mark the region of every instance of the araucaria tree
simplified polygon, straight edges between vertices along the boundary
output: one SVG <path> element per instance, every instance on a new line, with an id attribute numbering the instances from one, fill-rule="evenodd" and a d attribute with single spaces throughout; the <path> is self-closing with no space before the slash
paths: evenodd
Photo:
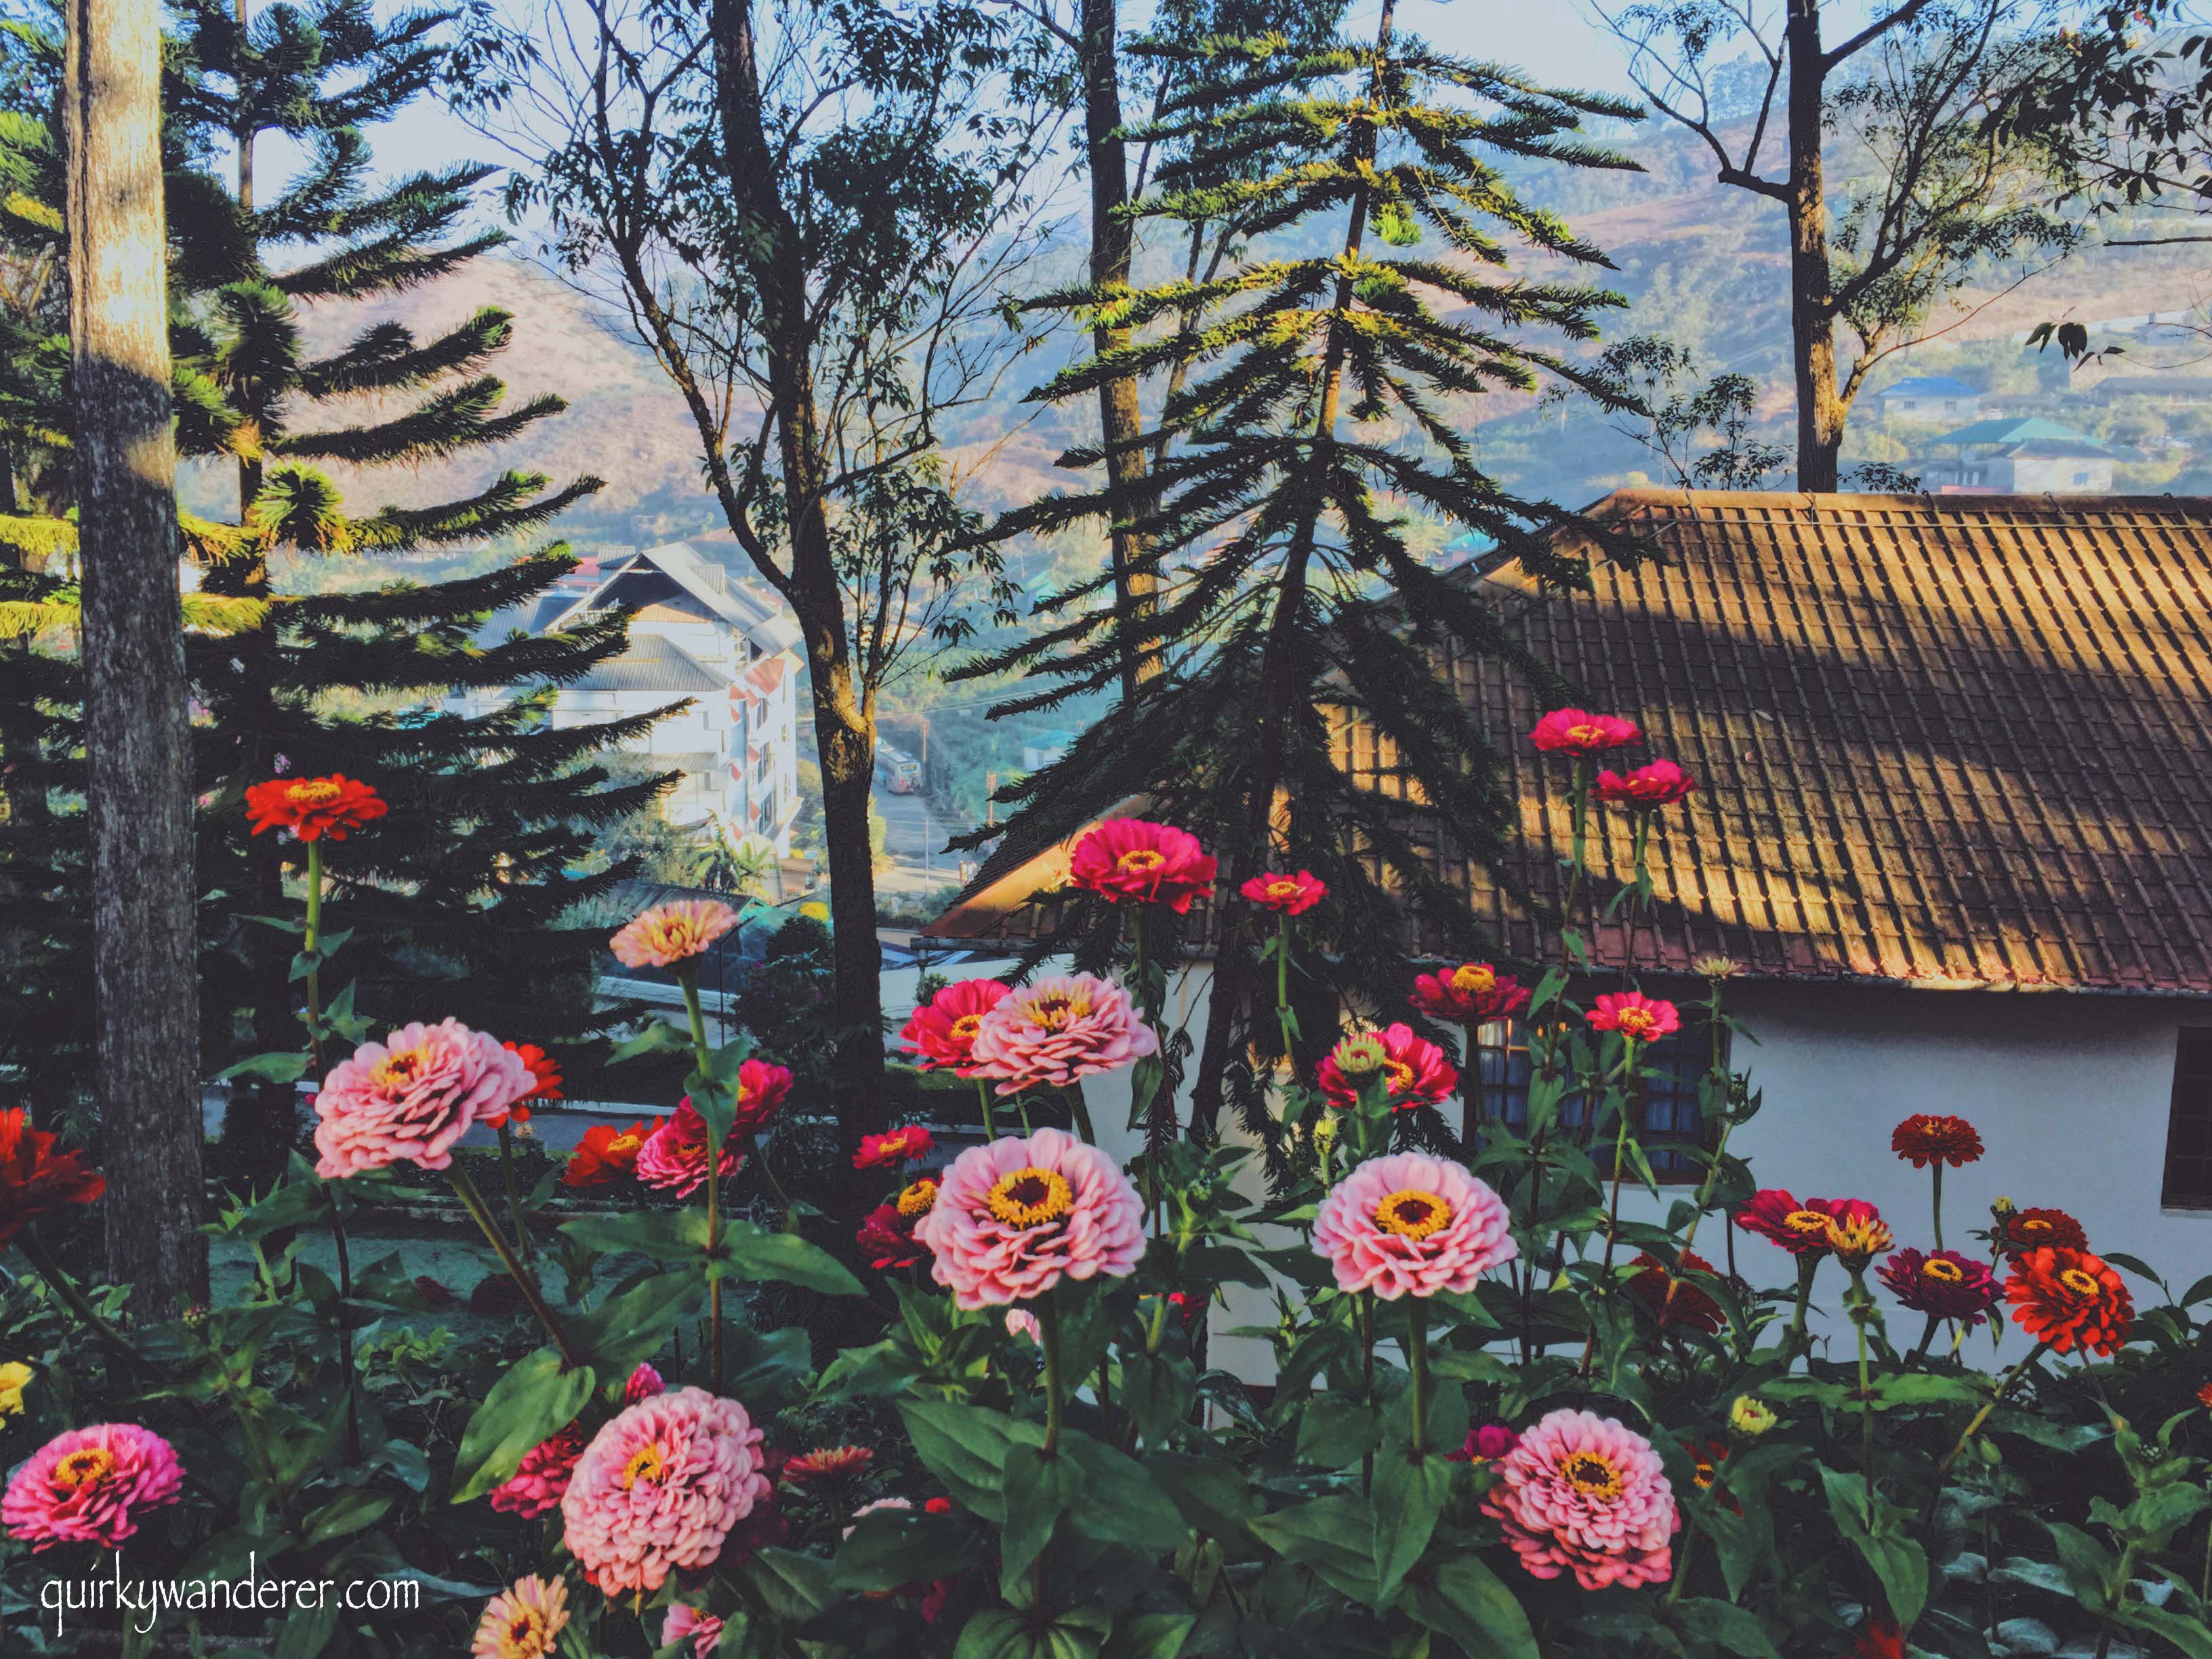
<path id="1" fill-rule="evenodd" d="M 934 1 L 894 9 L 843 0 L 758 9 L 749 1 L 589 0 L 526 28 L 487 27 L 464 57 L 459 91 L 529 164 L 514 205 L 545 217 L 554 252 L 578 281 L 598 283 L 659 363 L 692 416 L 706 486 L 755 569 L 794 612 L 804 638 L 820 769 L 834 933 L 836 1111 L 846 1145 L 881 1125 L 884 1042 L 868 817 L 878 693 L 922 645 L 956 638 L 1008 601 L 995 553 L 974 543 L 935 453 L 945 413 L 988 393 L 1007 360 L 1010 340 L 989 316 L 1034 239 L 1024 183 L 1048 112 L 1032 100 L 1031 66 L 974 7 Z"/>
<path id="2" fill-rule="evenodd" d="M 1407 912 L 1425 913 L 1447 939 L 1463 928 L 1425 853 L 1480 860 L 1497 851 L 1507 828 L 1492 752 L 1437 665 L 1450 654 L 1507 650 L 1469 586 L 1424 564 L 1408 538 L 1417 520 L 1480 531 L 1550 581 L 1573 584 L 1585 569 L 1538 534 L 1566 516 L 1551 504 L 1516 501 L 1480 471 L 1466 433 L 1482 393 L 1558 379 L 1615 402 L 1603 386 L 1531 335 L 1588 340 L 1617 295 L 1577 281 L 1529 281 L 1507 272 L 1509 237 L 1571 270 L 1605 263 L 1553 215 L 1520 201 L 1489 158 L 1503 154 L 1583 166 L 1624 165 L 1576 137 L 1583 116 L 1633 113 L 1613 99 L 1552 92 L 1398 34 L 1388 3 L 1373 40 L 1297 46 L 1279 35 L 1147 46 L 1189 70 L 1151 136 L 1169 152 L 1146 214 L 1173 224 L 1236 222 L 1240 252 L 1213 275 L 1139 289 L 1079 288 L 1037 301 L 1087 319 L 1109 307 L 1133 342 L 1068 368 L 1037 395 L 1076 399 L 1117 374 L 1167 381 L 1158 459 L 1147 480 L 1037 502 L 1000 520 L 1001 536 L 1130 519 L 1161 581 L 1157 621 L 1144 624 L 1100 602 L 1113 572 L 1052 598 L 1037 637 L 975 669 L 1026 668 L 1042 683 L 1009 709 L 1039 708 L 1119 683 L 1127 628 L 1157 627 L 1164 670 L 1020 790 L 1015 842 L 1056 840 L 1134 793 L 1224 853 L 1224 891 L 1268 862 L 1322 872 L 1332 888 L 1326 926 L 1348 982 L 1387 983 L 1382 957 L 1404 947 Z M 1207 1134 L 1273 1021 L 1254 1019 L 1258 945 L 1237 906 L 1224 906 L 1193 1133 Z M 1419 788 L 1386 793 L 1335 752 L 1332 735 L 1357 708 Z"/>
<path id="3" fill-rule="evenodd" d="M 1957 322 L 1936 323 L 1936 313 L 1982 268 L 2015 264 L 2008 289 L 2077 242 L 2079 227 L 2051 207 L 2057 159 L 2045 135 L 2009 129 L 1991 118 L 2015 94 L 2052 73 L 2059 61 L 2056 7 L 2042 0 L 1911 0 L 1851 11 L 1846 38 L 1826 44 L 1822 0 L 1650 0 L 1608 15 L 1612 28 L 1629 51 L 1631 76 L 1655 110 L 1695 136 L 1714 155 L 1717 179 L 1779 204 L 1787 220 L 1799 488 L 1835 491 L 1846 422 L 1854 399 L 1877 362 Z M 1740 90 L 1747 52 L 1759 84 L 1747 114 L 1723 96 L 1723 85 Z M 1849 329 L 1856 350 L 1839 366 L 1838 327 Z"/>

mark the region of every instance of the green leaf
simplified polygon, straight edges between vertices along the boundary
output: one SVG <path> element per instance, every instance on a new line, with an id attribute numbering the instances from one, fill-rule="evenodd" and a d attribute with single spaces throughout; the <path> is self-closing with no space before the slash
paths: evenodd
<path id="1" fill-rule="evenodd" d="M 1682 1625 L 1686 1632 L 1709 1646 L 1741 1656 L 1741 1659 L 1780 1659 L 1776 1649 L 1759 1618 L 1746 1609 L 1714 1598 L 1692 1598 L 1681 1605 Z"/>
<path id="2" fill-rule="evenodd" d="M 1963 1404 L 1978 1406 L 1987 1401 L 1989 1391 L 1986 1382 L 1978 1378 L 1922 1372 L 1890 1374 L 1876 1379 L 1874 1384 L 1875 1403 L 1877 1411 L 1901 1406 Z"/>
<path id="3" fill-rule="evenodd" d="M 830 1253 L 790 1233 L 766 1231 L 744 1220 L 725 1222 L 721 1263 L 710 1267 L 710 1273 L 726 1273 L 755 1280 L 781 1281 L 830 1296 L 863 1296 L 866 1291 L 858 1279 Z"/>
<path id="4" fill-rule="evenodd" d="M 1006 1455 L 1018 1437 L 1035 1445 L 1042 1443 L 1042 1432 L 994 1410 L 949 1402 L 907 1399 L 899 1401 L 899 1410 L 915 1453 L 964 1507 L 986 1521 L 1002 1524 L 1005 1517 L 1002 1487 Z"/>
<path id="5" fill-rule="evenodd" d="M 301 1523 L 303 1545 L 312 1546 L 349 1535 L 372 1526 L 391 1509 L 393 1500 L 390 1496 L 356 1490 L 345 1492 L 307 1516 Z"/>
<path id="6" fill-rule="evenodd" d="M 972 1563 L 973 1551 L 968 1529 L 948 1516 L 918 1511 L 880 1510 L 861 1516 L 838 1547 L 829 1580 L 836 1589 L 866 1593 L 892 1590 L 903 1584 L 945 1577 Z"/>
<path id="7" fill-rule="evenodd" d="M 568 1331 L 601 1370 L 610 1374 L 624 1374 L 659 1351 L 678 1324 L 696 1316 L 706 1298 L 705 1278 L 695 1271 L 679 1269 L 652 1276 L 589 1312 L 568 1320 Z"/>
<path id="8" fill-rule="evenodd" d="M 562 1224 L 557 1231 L 587 1249 L 605 1253 L 638 1252 L 663 1261 L 703 1261 L 707 1238 L 707 1218 L 702 1209 L 688 1206 L 675 1210 L 643 1210 L 618 1214 L 580 1216 Z"/>
<path id="9" fill-rule="evenodd" d="M 726 1334 L 725 1395 L 753 1403 L 782 1395 L 812 1370 L 811 1338 L 803 1327 L 790 1327 L 765 1334 L 734 1324 Z"/>
<path id="10" fill-rule="evenodd" d="M 1185 1419 L 1196 1391 L 1196 1371 L 1187 1359 L 1139 1352 L 1124 1358 L 1119 1401 L 1136 1426 L 1142 1444 L 1155 1449 L 1167 1443 L 1178 1425 Z"/>
<path id="11" fill-rule="evenodd" d="M 1003 1490 L 1006 1519 L 1000 1536 L 1000 1593 L 1011 1601 L 1018 1592 L 1018 1583 L 1048 1544 L 1061 1516 L 1073 1509 L 1085 1486 L 1085 1473 L 1072 1456 L 1057 1450 L 1049 1454 L 1042 1448 L 1016 1444 L 1009 1449 L 1004 1468 Z"/>
<path id="12" fill-rule="evenodd" d="M 279 1084 L 295 1082 L 305 1073 L 311 1058 L 307 1053 L 284 1053 L 270 1052 L 250 1056 L 217 1073 L 217 1081 L 247 1077 Z"/>
<path id="13" fill-rule="evenodd" d="M 1105 1647 L 1101 1659 L 1177 1659 L 1197 1621 L 1194 1614 L 1168 1613 L 1140 1614 L 1122 1620 Z"/>
<path id="14" fill-rule="evenodd" d="M 328 1650 L 337 1625 L 338 1601 L 333 1597 L 322 1599 L 311 1609 L 292 1613 L 287 1619 L 274 1649 L 274 1659 L 315 1659 Z"/>
<path id="15" fill-rule="evenodd" d="M 754 1552 L 743 1571 L 745 1578 L 771 1612 L 779 1617 L 794 1622 L 803 1621 L 822 1610 L 831 1599 L 832 1571 L 830 1564 L 814 1557 L 779 1547 L 763 1547 Z"/>
<path id="16" fill-rule="evenodd" d="M 1455 1476 L 1463 1467 L 1435 1455 L 1415 1457 L 1410 1447 L 1393 1443 L 1377 1458 L 1371 1505 L 1378 1604 L 1387 1603 L 1406 1576 L 1425 1550 L 1438 1517 L 1451 1492 Z"/>
<path id="17" fill-rule="evenodd" d="M 542 1346 L 511 1368 L 491 1389 L 469 1421 L 455 1459 L 453 1503 L 471 1501 L 514 1474 L 524 1455 L 576 1418 L 590 1398 L 596 1376 L 589 1365 L 564 1372 L 558 1352 Z"/>
<path id="18" fill-rule="evenodd" d="M 1405 1611 L 1420 1624 L 1447 1637 L 1467 1654 L 1486 1659 L 1539 1659 L 1539 1650 L 1527 1614 L 1507 1585 L 1475 1555 L 1462 1552 L 1448 1556 L 1437 1569 L 1432 1581 L 1407 1583 L 1401 1601 Z"/>
<path id="19" fill-rule="evenodd" d="M 1081 1607 L 1062 1610 L 1041 1629 L 1033 1627 L 1032 1617 L 1002 1607 L 980 1610 L 963 1630 L 952 1659 L 1098 1659 L 1103 1641 L 1112 1628 L 1110 1615 L 1097 1608 Z"/>
<path id="20" fill-rule="evenodd" d="M 2212 1627 L 2202 1620 L 2124 1600 L 2112 1611 L 2118 1621 L 2165 1638 L 2193 1659 L 2212 1659 Z"/>
<path id="21" fill-rule="evenodd" d="M 1325 1468 L 1342 1468 L 1362 1460 L 1380 1443 L 1380 1422 L 1376 1412 L 1364 1402 L 1344 1395 L 1323 1393 L 1310 1399 L 1301 1413 L 1296 1453 L 1297 1462 Z"/>
<path id="22" fill-rule="evenodd" d="M 639 1033 L 615 1047 L 609 1054 L 609 1062 L 613 1063 L 654 1053 L 690 1049 L 691 1042 L 688 1033 L 665 1021 L 655 1020 L 647 1025 Z"/>
<path id="23" fill-rule="evenodd" d="M 2067 1523 L 2045 1521 L 2041 1523 L 2052 1540 L 2054 1549 L 2076 1598 L 2097 1612 L 2111 1612 L 2117 1574 L 2117 1560 L 2105 1547 L 2089 1534 Z"/>
<path id="24" fill-rule="evenodd" d="M 1874 1528 L 1867 1526 L 1868 1496 L 1863 1476 L 1822 1467 L 1820 1470 L 1832 1515 L 1845 1535 L 1850 1538 L 1882 1585 L 1891 1614 L 1901 1626 L 1910 1628 L 1925 1606 L 1928 1590 L 1928 1563 L 1923 1549 L 1895 1530 L 1895 1506 L 1875 1504 Z"/>
<path id="25" fill-rule="evenodd" d="M 1073 1528 L 1085 1536 L 1103 1542 L 1123 1544 L 1155 1552 L 1181 1543 L 1187 1529 L 1180 1510 L 1155 1481 L 1146 1465 L 1080 1432 L 1066 1431 L 1061 1449 L 1082 1468 L 1087 1497 L 1069 1519 Z"/>
<path id="26" fill-rule="evenodd" d="M 1267 1545 L 1288 1559 L 1312 1571 L 1331 1587 L 1365 1606 L 1379 1609 L 1378 1571 L 1373 1552 L 1374 1528 L 1371 1510 L 1364 1498 L 1339 1493 L 1249 1520 L 1247 1527 Z"/>

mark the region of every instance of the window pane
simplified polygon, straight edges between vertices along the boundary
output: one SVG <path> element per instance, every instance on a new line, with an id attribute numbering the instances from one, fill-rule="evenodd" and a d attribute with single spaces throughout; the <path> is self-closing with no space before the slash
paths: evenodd
<path id="1" fill-rule="evenodd" d="M 2162 1203 L 2169 1206 L 2212 1207 L 2212 1028 L 2184 1028 L 2179 1032 L 2176 1066 L 2168 1132 Z"/>
<path id="2" fill-rule="evenodd" d="M 1711 1037 L 1705 1027 L 1686 1025 L 1682 1031 L 1650 1045 L 1644 1054 L 1645 1088 L 1638 1137 L 1655 1174 L 1662 1181 L 1690 1184 L 1702 1177 L 1702 1166 L 1683 1149 L 1700 1146 L 1705 1137 L 1698 1103 L 1698 1084 L 1711 1059 Z M 1486 1023 L 1478 1030 L 1473 1095 L 1481 1121 L 1499 1121 L 1518 1130 L 1526 1127 L 1532 1066 L 1524 1029 L 1518 1020 Z M 1580 1129 L 1588 1123 L 1588 1103 L 1578 1095 L 1565 1102 L 1560 1117 L 1566 1128 Z M 1610 1159 L 1601 1151 L 1601 1169 Z"/>

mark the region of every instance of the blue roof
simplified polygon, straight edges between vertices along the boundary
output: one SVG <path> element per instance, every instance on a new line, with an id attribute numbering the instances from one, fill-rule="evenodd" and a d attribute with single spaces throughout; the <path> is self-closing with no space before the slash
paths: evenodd
<path id="1" fill-rule="evenodd" d="M 1901 395 L 1948 398 L 1982 396 L 1980 390 L 1950 377 L 1915 377 L 1906 379 L 1883 388 L 1873 394 L 1879 398 Z"/>

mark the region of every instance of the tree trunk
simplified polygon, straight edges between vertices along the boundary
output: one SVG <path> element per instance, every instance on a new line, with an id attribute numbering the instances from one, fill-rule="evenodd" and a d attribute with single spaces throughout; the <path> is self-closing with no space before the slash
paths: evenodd
<path id="1" fill-rule="evenodd" d="M 718 112 L 739 228 L 735 237 L 757 296 L 791 550 L 790 595 L 807 647 L 830 884 L 834 971 L 831 1020 L 839 1033 L 833 1076 L 842 1147 L 855 1150 L 862 1135 L 884 1127 L 884 1037 L 872 867 L 866 811 L 873 774 L 873 702 L 856 683 L 840 580 L 827 519 L 826 475 L 813 378 L 807 273 L 800 239 L 778 193 L 778 167 L 766 136 L 750 0 L 714 0 L 711 16 Z"/>
<path id="2" fill-rule="evenodd" d="M 192 884 L 192 787 L 178 563 L 160 108 L 161 15 L 157 0 L 71 0 L 68 15 L 65 106 L 74 422 L 82 567 L 82 645 L 93 869 L 97 1094 L 102 1120 L 109 1276 L 132 1287 L 134 1308 L 161 1315 L 208 1296 L 206 1245 L 195 1231 L 203 1209 Z"/>
<path id="3" fill-rule="evenodd" d="M 1791 234 L 1791 313 L 1798 435 L 1798 486 L 1802 491 L 1832 493 L 1838 489 L 1838 459 L 1846 410 L 1838 394 L 1834 344 L 1834 310 L 1829 264 L 1829 216 L 1826 201 L 1822 148 L 1825 80 L 1818 0 L 1790 0 L 1785 33 L 1789 72 L 1788 106 L 1790 161 L 1788 207 Z"/>
<path id="4" fill-rule="evenodd" d="M 1137 636 L 1157 610 L 1157 575 L 1144 565 L 1151 538 L 1129 526 L 1155 511 L 1158 497 L 1142 493 L 1148 474 L 1137 383 L 1134 375 L 1119 375 L 1101 382 L 1097 392 L 1109 479 L 1117 495 L 1110 538 L 1124 702 L 1133 699 L 1142 684 L 1162 672 L 1157 641 Z M 1127 291 L 1133 262 L 1133 226 L 1121 212 L 1127 202 L 1127 159 L 1118 82 L 1116 0 L 1081 0 L 1081 67 L 1084 82 L 1086 148 L 1091 198 L 1091 281 L 1095 288 Z M 1102 325 L 1093 329 L 1094 350 L 1102 355 L 1123 349 L 1132 341 L 1130 329 Z"/>

